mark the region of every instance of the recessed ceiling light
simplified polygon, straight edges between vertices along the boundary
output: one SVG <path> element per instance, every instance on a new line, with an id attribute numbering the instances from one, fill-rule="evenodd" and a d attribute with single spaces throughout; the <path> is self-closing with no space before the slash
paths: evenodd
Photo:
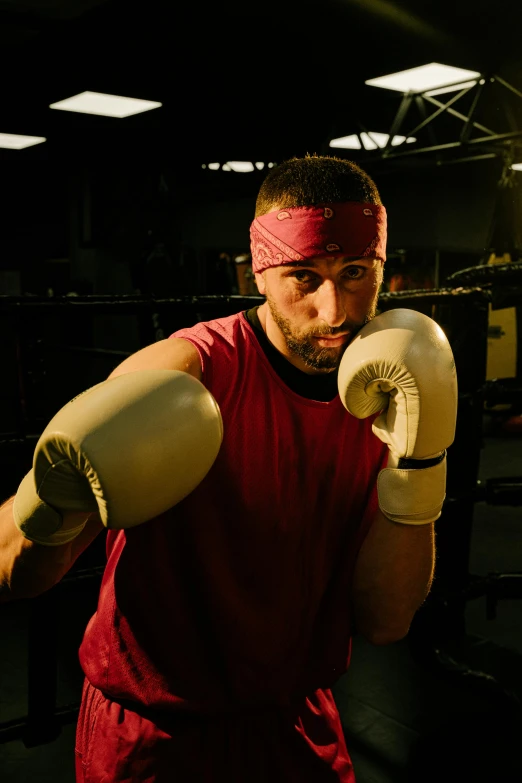
<path id="1" fill-rule="evenodd" d="M 0 147 L 8 149 L 22 149 L 42 143 L 46 141 L 46 137 L 38 137 L 13 134 L 8 134 L 0 133 Z"/>
<path id="2" fill-rule="evenodd" d="M 87 91 L 55 103 L 50 104 L 49 108 L 67 111 L 122 118 L 163 106 L 158 102 L 131 98 L 101 93 Z"/>
<path id="3" fill-rule="evenodd" d="M 511 169 L 515 170 L 516 171 L 522 171 L 522 163 L 514 163 L 513 165 L 512 163 Z"/>
<path id="4" fill-rule="evenodd" d="M 464 82 L 471 79 L 480 77 L 480 73 L 438 63 L 432 63 L 376 78 L 365 81 L 366 85 L 374 86 L 402 92 L 422 92 L 447 86 L 451 84 Z M 459 90 L 460 85 L 455 84 L 454 90 Z"/>
<path id="5" fill-rule="evenodd" d="M 220 166 L 220 163 L 218 162 L 213 162 L 208 164 L 208 168 L 211 170 L 219 170 Z"/>

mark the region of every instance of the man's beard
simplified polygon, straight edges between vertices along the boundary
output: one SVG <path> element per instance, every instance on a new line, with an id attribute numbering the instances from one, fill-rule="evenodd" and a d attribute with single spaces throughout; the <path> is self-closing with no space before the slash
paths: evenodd
<path id="1" fill-rule="evenodd" d="M 359 323 L 348 321 L 344 322 L 342 326 L 335 329 L 335 332 L 321 332 L 311 330 L 301 334 L 296 334 L 292 327 L 291 322 L 279 312 L 275 303 L 267 291 L 266 298 L 272 317 L 284 336 L 287 347 L 291 354 L 299 358 L 310 368 L 321 371 L 330 372 L 338 368 L 345 350 L 358 331 L 375 316 L 377 307 L 377 296 L 363 322 Z M 330 348 L 318 346 L 313 339 L 312 335 L 317 336 L 332 337 L 349 332 L 348 342 L 340 347 Z"/>

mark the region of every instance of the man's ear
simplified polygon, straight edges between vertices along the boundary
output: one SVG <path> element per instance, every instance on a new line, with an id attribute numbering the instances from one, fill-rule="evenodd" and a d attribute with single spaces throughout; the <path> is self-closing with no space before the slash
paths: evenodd
<path id="1" fill-rule="evenodd" d="M 254 274 L 256 285 L 260 294 L 265 296 L 266 290 L 264 275 L 264 271 L 260 273 L 256 273 Z"/>

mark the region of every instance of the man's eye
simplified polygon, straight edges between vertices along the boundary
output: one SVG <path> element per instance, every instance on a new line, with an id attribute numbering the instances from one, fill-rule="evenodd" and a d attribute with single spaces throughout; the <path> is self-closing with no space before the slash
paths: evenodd
<path id="1" fill-rule="evenodd" d="M 353 266 L 349 266 L 343 272 L 343 277 L 353 280 L 359 279 L 363 277 L 366 271 L 365 267 Z M 298 283 L 306 285 L 313 283 L 315 277 L 310 271 L 300 270 L 299 271 L 293 272 L 291 276 L 296 279 Z"/>
<path id="2" fill-rule="evenodd" d="M 303 271 L 297 271 L 292 275 L 298 282 L 303 283 L 308 283 L 311 281 L 311 277 L 312 277 L 309 272 Z"/>
<path id="3" fill-rule="evenodd" d="M 365 271 L 365 267 L 351 266 L 345 270 L 345 275 L 350 279 L 357 279 L 362 277 Z"/>

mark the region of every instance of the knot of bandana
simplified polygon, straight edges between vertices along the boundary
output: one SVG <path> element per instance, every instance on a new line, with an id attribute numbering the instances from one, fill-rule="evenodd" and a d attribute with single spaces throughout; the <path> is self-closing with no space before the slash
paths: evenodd
<path id="1" fill-rule="evenodd" d="M 386 257 L 387 228 L 386 211 L 383 206 L 356 202 L 341 202 L 277 210 L 254 219 L 250 227 L 252 267 L 254 273 L 273 267 L 320 256 L 341 256 L 350 258 L 379 257 L 384 261 Z"/>

